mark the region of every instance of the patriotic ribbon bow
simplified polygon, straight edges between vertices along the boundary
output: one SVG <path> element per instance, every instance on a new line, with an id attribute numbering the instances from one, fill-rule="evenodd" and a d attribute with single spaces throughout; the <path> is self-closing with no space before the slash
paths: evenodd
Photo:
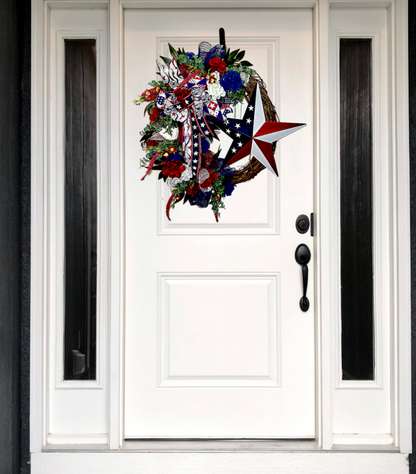
<path id="1" fill-rule="evenodd" d="M 173 58 L 168 66 L 157 63 L 161 76 L 165 83 L 174 89 L 173 93 L 161 91 L 156 100 L 156 105 L 174 120 L 181 123 L 180 132 L 184 159 L 188 170 L 191 169 L 192 177 L 201 185 L 209 176 L 208 170 L 202 167 L 201 159 L 202 153 L 202 137 L 212 138 L 216 137 L 206 119 L 205 113 L 224 121 L 224 115 L 232 110 L 227 105 L 212 99 L 206 90 L 207 80 L 194 72 L 184 79 L 178 67 L 176 60 Z"/>

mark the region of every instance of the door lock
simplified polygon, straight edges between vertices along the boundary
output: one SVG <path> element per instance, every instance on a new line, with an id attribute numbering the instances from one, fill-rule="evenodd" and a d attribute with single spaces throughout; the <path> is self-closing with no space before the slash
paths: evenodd
<path id="1" fill-rule="evenodd" d="M 311 254 L 310 250 L 307 245 L 301 244 L 296 248 L 295 255 L 295 259 L 298 264 L 302 266 L 303 290 L 303 295 L 300 300 L 300 307 L 303 312 L 308 311 L 310 305 L 309 300 L 306 295 L 307 291 L 308 279 L 308 268 L 307 264 L 309 263 L 311 258 Z"/>
<path id="2" fill-rule="evenodd" d="M 309 230 L 310 225 L 310 221 L 307 215 L 303 215 L 303 213 L 301 216 L 300 214 L 296 220 L 296 229 L 299 233 L 304 234 Z"/>

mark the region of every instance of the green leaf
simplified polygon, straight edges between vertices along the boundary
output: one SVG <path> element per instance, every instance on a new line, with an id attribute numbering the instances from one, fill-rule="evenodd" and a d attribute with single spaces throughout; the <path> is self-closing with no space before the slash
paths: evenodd
<path id="1" fill-rule="evenodd" d="M 229 57 L 229 61 L 232 65 L 235 61 L 235 59 L 238 54 L 240 50 L 239 48 L 238 50 L 236 50 L 230 53 Z"/>
<path id="2" fill-rule="evenodd" d="M 160 58 L 164 61 L 167 66 L 169 66 L 170 65 L 171 59 L 168 58 L 163 56 L 160 56 Z"/>
<path id="3" fill-rule="evenodd" d="M 245 51 L 240 51 L 236 56 L 236 60 L 237 62 L 242 60 L 243 59 L 245 55 Z"/>
<path id="4" fill-rule="evenodd" d="M 169 42 L 168 44 L 171 56 L 175 58 L 176 59 L 178 59 L 179 55 L 179 54 L 175 49 Z"/>
<path id="5" fill-rule="evenodd" d="M 227 48 L 226 54 L 224 58 L 224 60 L 227 64 L 228 62 L 228 61 L 230 53 L 230 48 Z"/>
<path id="6" fill-rule="evenodd" d="M 161 179 L 163 179 L 163 171 L 160 171 L 159 175 L 158 176 L 159 181 Z"/>
<path id="7" fill-rule="evenodd" d="M 149 102 L 146 106 L 144 110 L 144 115 L 151 109 L 155 107 L 155 105 L 153 101 L 151 102 Z"/>
<path id="8" fill-rule="evenodd" d="M 248 66 L 246 67 L 253 66 L 253 64 L 248 61 L 241 61 L 240 65 L 241 64 L 243 66 Z"/>

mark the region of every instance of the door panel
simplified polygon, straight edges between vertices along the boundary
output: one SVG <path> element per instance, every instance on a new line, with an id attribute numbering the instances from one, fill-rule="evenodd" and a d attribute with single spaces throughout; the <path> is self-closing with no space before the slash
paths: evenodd
<path id="1" fill-rule="evenodd" d="M 279 196 L 280 192 L 279 183 L 270 173 L 260 173 L 255 179 L 245 183 L 244 188 L 240 187 L 234 191 L 233 197 L 237 196 L 237 200 L 231 199 L 226 203 L 226 210 L 222 212 L 220 222 L 216 223 L 212 218 L 212 212 L 209 208 L 203 209 L 189 208 L 189 206 L 176 206 L 174 218 L 170 221 L 166 220 L 165 211 L 166 203 L 170 195 L 169 189 L 161 180 L 159 184 L 161 200 L 158 207 L 159 217 L 158 222 L 160 234 L 274 234 L 279 233 L 280 216 Z M 279 38 L 271 36 L 266 36 L 251 38 L 245 37 L 227 36 L 227 44 L 232 50 L 239 49 L 246 51 L 246 56 L 252 58 L 259 74 L 268 86 L 268 94 L 276 107 L 279 96 L 278 82 L 275 78 L 279 71 Z M 188 51 L 198 52 L 199 38 L 180 37 L 158 38 L 158 52 L 166 57 L 170 57 L 168 43 L 172 44 L 175 48 L 184 47 Z M 221 133 L 221 146 L 215 146 L 214 150 L 221 148 L 225 154 L 232 142 L 231 138 Z M 241 119 L 243 112 L 243 105 L 237 105 L 234 115 L 230 113 L 229 117 L 235 116 Z M 218 44 L 218 36 L 212 36 L 212 32 L 205 40 L 214 44 Z M 247 157 L 239 162 L 239 166 L 248 161 Z M 280 155 L 276 152 L 277 161 Z"/>
<path id="2" fill-rule="evenodd" d="M 126 281 L 125 434 L 127 438 L 284 438 L 314 437 L 314 335 L 313 260 L 309 266 L 309 286 L 310 310 L 304 314 L 299 307 L 302 288 L 301 268 L 294 260 L 294 252 L 300 242 L 313 248 L 310 234 L 299 235 L 294 227 L 297 215 L 313 211 L 313 42 L 311 10 L 238 10 L 221 10 L 221 25 L 218 24 L 219 10 L 131 10 L 125 11 L 125 119 Z M 254 180 L 238 186 L 222 212 L 219 225 L 215 222 L 210 210 L 178 205 L 171 212 L 171 223 L 166 218 L 164 209 L 170 192 L 153 174 L 141 182 L 144 171 L 139 169 L 141 150 L 138 133 L 146 123 L 142 109 L 131 103 L 155 77 L 155 60 L 160 54 L 167 55 L 167 42 L 194 51 L 201 40 L 217 41 L 215 35 L 219 26 L 225 27 L 228 46 L 245 49 L 247 58 L 263 78 L 282 120 L 306 123 L 307 127 L 281 141 L 276 152 L 279 179 L 265 170 Z M 225 154 L 228 145 L 223 137 L 221 146 Z"/>

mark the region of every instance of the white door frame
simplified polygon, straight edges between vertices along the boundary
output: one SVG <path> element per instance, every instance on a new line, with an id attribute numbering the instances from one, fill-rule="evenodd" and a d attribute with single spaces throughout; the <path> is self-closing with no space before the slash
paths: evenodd
<path id="1" fill-rule="evenodd" d="M 94 443 L 99 448 L 123 451 L 123 396 L 124 270 L 124 234 L 123 95 L 123 13 L 126 8 L 202 8 L 207 6 L 206 0 L 32 0 L 32 157 L 31 304 L 31 452 L 43 459 L 45 447 L 76 445 L 78 450 Z M 55 264 L 51 259 L 50 244 L 59 231 L 50 215 L 50 203 L 54 196 L 49 193 L 51 154 L 49 138 L 51 122 L 51 104 L 59 100 L 50 96 L 51 79 L 56 80 L 56 72 L 50 70 L 56 62 L 50 55 L 51 32 L 50 27 L 51 11 L 64 8 L 107 11 L 108 47 L 105 52 L 109 66 L 105 89 L 102 93 L 108 112 L 102 131 L 109 130 L 102 138 L 102 143 L 109 151 L 100 178 L 110 197 L 109 203 L 102 203 L 101 211 L 108 214 L 105 224 L 109 237 L 106 249 L 109 260 L 103 275 L 109 288 L 108 297 L 102 304 L 108 306 L 108 317 L 100 322 L 109 330 L 101 333 L 101 358 L 104 381 L 98 389 L 106 393 L 105 432 L 75 433 L 59 436 L 49 435 L 53 414 L 49 405 L 51 390 L 57 389 L 55 380 L 50 370 L 50 363 L 56 353 L 55 298 L 50 286 Z M 338 212 L 336 201 L 337 176 L 330 136 L 334 132 L 331 120 L 331 89 L 330 52 L 331 48 L 330 13 L 332 8 L 388 8 L 390 36 L 389 67 L 391 78 L 390 112 L 391 134 L 390 167 L 392 240 L 391 262 L 393 285 L 392 296 L 392 402 L 391 406 L 393 445 L 405 454 L 411 452 L 411 402 L 410 211 L 408 125 L 407 0 L 265 0 L 214 0 L 208 3 L 210 8 L 246 7 L 267 8 L 312 8 L 314 20 L 315 82 L 315 210 L 317 221 L 314 253 L 316 260 L 316 443 L 315 450 L 333 450 L 333 397 L 337 351 L 340 343 L 334 318 L 338 313 L 338 254 L 336 225 Z M 97 388 L 80 386 L 75 388 L 78 397 Z M 362 443 L 358 440 L 352 443 L 358 449 Z"/>

